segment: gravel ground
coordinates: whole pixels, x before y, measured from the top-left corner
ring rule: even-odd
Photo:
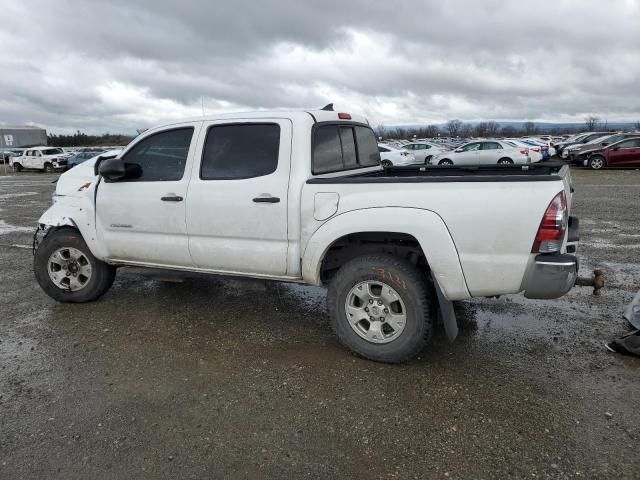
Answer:
[[[458,303],[462,332],[455,344],[449,344],[441,331],[420,357],[405,365],[391,366],[364,361],[343,350],[331,333],[321,289],[253,280],[212,277],[186,279],[181,283],[163,281],[121,268],[113,288],[97,302],[83,305],[57,304],[39,289],[32,274],[31,233],[36,220],[49,204],[55,175],[29,174],[0,176],[0,479],[151,478],[640,478],[640,359],[610,354],[602,344],[629,330],[620,314],[640,286],[640,172],[635,170],[594,172],[573,170],[576,187],[573,213],[582,219],[581,274],[600,267],[607,273],[607,287],[598,298],[583,287],[561,299],[543,302],[512,296]]]

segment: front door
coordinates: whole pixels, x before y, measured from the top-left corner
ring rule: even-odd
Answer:
[[[97,231],[109,259],[128,263],[147,264],[161,266],[192,267],[192,262],[189,253],[185,219],[185,210],[191,167],[194,161],[196,144],[201,122],[191,122],[177,125],[147,133],[121,155],[127,170],[127,176],[122,180],[107,183],[103,178],[97,188],[96,213]]]
[[[475,143],[470,143],[461,147],[454,152],[456,152],[453,158],[454,164],[465,165],[476,165],[480,163],[480,153],[481,143],[477,142],[473,142]]]
[[[193,169],[187,204],[187,226],[190,252],[196,266],[200,268],[224,272],[274,276],[284,276],[287,271],[287,214],[292,128],[290,119],[271,119],[204,122],[198,150],[202,151],[201,164]]]

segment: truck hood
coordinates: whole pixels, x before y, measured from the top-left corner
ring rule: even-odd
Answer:
[[[93,184],[99,178],[94,173],[94,165],[98,158],[102,156],[110,156],[119,154],[121,150],[112,150],[101,154],[91,158],[62,174],[59,178],[56,187],[55,195],[60,196],[79,196]]]

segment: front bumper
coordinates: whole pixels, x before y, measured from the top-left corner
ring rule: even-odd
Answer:
[[[578,260],[576,256],[569,254],[539,254],[529,266],[522,287],[525,298],[536,299],[549,299],[558,298],[564,295],[572,289],[576,282],[578,270]]]

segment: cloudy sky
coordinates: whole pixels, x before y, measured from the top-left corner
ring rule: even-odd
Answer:
[[[266,0],[203,1],[147,0],[1,0],[2,18],[0,25],[0,124],[35,123],[58,133],[80,130],[94,133],[131,131],[176,118],[201,114],[202,103],[206,113],[259,109],[320,107],[331,101],[341,110],[364,113],[373,124],[432,123],[458,117],[464,121],[487,120],[581,121],[588,113],[610,120],[640,121],[640,0],[385,0],[324,0],[320,1]]]

